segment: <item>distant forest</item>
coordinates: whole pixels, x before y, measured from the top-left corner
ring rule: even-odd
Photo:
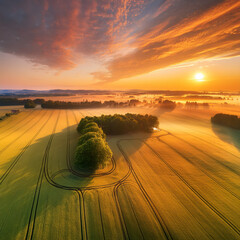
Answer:
[[[102,102],[98,101],[92,101],[74,102],[54,101],[48,100],[50,101],[46,101],[43,99],[36,99],[32,100],[28,99],[20,100],[16,98],[0,98],[0,106],[7,106],[22,105],[26,106],[30,102],[32,103],[41,105],[42,108],[57,109],[73,109],[90,108],[111,107],[122,107],[135,106],[141,103],[139,100],[133,99],[130,100],[125,102],[107,101]]]
[[[150,102],[148,102],[145,100],[141,101],[137,99],[131,99],[124,102],[119,102],[112,100],[102,102],[100,101],[87,101],[77,102],[55,101],[50,100],[46,101],[42,98],[38,98],[33,100],[29,99],[25,99],[21,100],[16,98],[8,98],[2,97],[0,100],[0,106],[5,106],[24,105],[25,108],[33,108],[37,105],[41,105],[42,108],[51,109],[79,109],[98,108],[102,108],[107,107],[114,108],[133,107],[141,105],[158,107],[164,111],[173,111],[177,106],[176,101],[166,100],[162,97],[156,98]],[[185,104],[185,109],[196,109],[200,107],[209,108],[209,103],[203,103],[191,102],[187,101]],[[182,107],[183,104],[178,103],[178,107]]]
[[[136,106],[136,105],[141,103],[140,101],[133,99],[130,100],[126,102],[105,101],[103,103],[100,101],[91,101],[77,102],[73,102],[55,101],[45,101],[45,102],[41,104],[42,108],[59,109],[73,109],[92,108],[111,107],[121,107]]]
[[[0,98],[0,106],[9,106],[20,105],[24,105],[29,102],[32,101],[36,104],[41,104],[46,101],[43,100],[45,99],[33,99],[35,100],[26,99],[20,100],[16,98]]]

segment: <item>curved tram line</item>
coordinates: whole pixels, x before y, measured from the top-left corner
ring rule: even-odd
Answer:
[[[81,223],[81,229],[82,239],[88,239],[86,224],[85,210],[84,199],[84,190],[96,190],[102,188],[110,187],[114,187],[113,193],[115,198],[115,203],[117,207],[117,211],[119,215],[120,220],[122,229],[125,236],[125,240],[130,238],[126,232],[126,224],[122,216],[119,203],[117,194],[117,190],[122,183],[132,174],[144,197],[152,210],[158,221],[163,230],[166,239],[172,239],[172,238],[165,224],[157,211],[155,206],[143,187],[131,165],[130,161],[126,155],[123,151],[120,145],[120,140],[117,144],[118,148],[123,155],[127,163],[129,168],[127,174],[123,178],[116,182],[99,186],[85,187],[79,187],[81,188],[65,186],[57,183],[50,177],[48,169],[48,162],[49,152],[51,145],[55,132],[59,116],[57,120],[45,151],[40,172],[37,183],[37,187],[36,187],[30,214],[27,231],[25,239],[32,239],[34,230],[37,211],[42,182],[44,175],[48,183],[57,188],[64,190],[70,190],[76,192],[78,196],[79,200],[79,211]],[[68,146],[67,148],[68,155],[70,154]]]
[[[236,226],[226,217],[218,210],[208,201],[193,187],[176,171],[172,166],[159,155],[150,145],[143,141],[144,144],[149,147],[152,151],[167,167],[183,182],[198,198],[209,208],[220,218],[229,226],[239,235],[240,235],[240,229]]]
[[[127,230],[127,227],[124,219],[122,210],[120,206],[118,192],[119,187],[123,186],[123,185],[127,184],[127,181],[124,181],[124,184],[123,182],[117,185],[115,189],[114,190],[114,194],[115,200],[117,204],[118,210],[120,210],[119,216],[120,214],[123,222],[124,220],[124,225],[125,233],[128,237],[128,239],[130,239],[129,234]],[[133,206],[132,202],[129,197],[127,193],[125,194],[127,198],[135,218],[138,226],[138,228],[140,232],[143,239],[144,239],[144,236],[138,220],[136,214],[136,213]],[[131,183],[130,185],[132,185]]]
[[[51,135],[48,142],[43,158],[40,171],[37,182],[37,185],[35,189],[34,195],[29,218],[27,230],[26,234],[25,239],[32,239],[35,225],[35,221],[37,212],[38,202],[39,204],[39,199],[41,188],[43,178],[44,174],[44,170],[51,145],[56,129],[60,114],[60,112],[59,111],[58,117],[55,124]]]
[[[45,177],[48,183],[57,188],[64,190],[68,190],[72,191],[76,193],[79,199],[79,213],[81,225],[81,235],[82,239],[88,239],[85,208],[84,199],[84,192],[87,190],[95,190],[108,187],[113,187],[113,193],[121,225],[125,238],[125,239],[129,239],[129,237],[124,219],[122,214],[121,207],[119,203],[118,194],[117,192],[119,187],[125,182],[128,177],[132,174],[136,182],[146,201],[152,210],[162,229],[167,240],[168,239],[173,239],[169,232],[165,223],[160,215],[151,199],[142,185],[133,168],[130,160],[123,150],[119,142],[125,139],[117,141],[117,146],[119,150],[122,154],[127,163],[128,167],[128,171],[124,177],[117,182],[98,186],[86,187],[71,187],[62,185],[55,182],[52,177],[50,177],[48,169],[48,162],[49,152],[56,128],[59,117],[59,114],[58,117],[46,148],[43,159],[40,172],[37,183],[34,196],[25,239],[32,239],[33,235],[37,210],[43,177]],[[198,196],[203,203],[204,203],[222,219],[226,223],[237,233],[240,235],[239,229],[234,225],[213,206],[196,191],[182,176],[165,161],[158,155],[158,153],[147,144],[145,143],[180,179],[192,192]],[[70,153],[70,134],[68,131],[67,136],[68,141],[67,146],[67,166],[71,172]],[[68,169],[63,169],[57,172],[64,171]]]
[[[172,237],[163,219],[159,213],[155,205],[141,183],[135,171],[132,166],[131,162],[127,155],[123,150],[120,144],[121,141],[125,141],[124,140],[120,140],[117,142],[117,146],[120,151],[128,164],[130,171],[131,169],[131,174],[132,174],[137,184],[147,203],[153,212],[158,222],[162,229],[166,239],[172,239]],[[119,183],[122,184],[122,182]],[[116,192],[116,187],[115,190]]]
[[[124,220],[123,215],[120,204],[119,205],[118,193],[118,189],[123,183],[124,185],[125,180],[132,174],[136,182],[146,201],[151,208],[160,225],[162,228],[167,239],[171,239],[171,236],[162,218],[157,211],[155,206],[146,191],[143,187],[140,181],[132,167],[131,163],[127,156],[123,150],[120,144],[120,141],[123,141],[127,139],[122,139],[117,142],[117,146],[120,151],[125,159],[128,165],[129,169],[128,173],[120,180],[116,182],[111,184],[107,184],[99,186],[94,187],[84,187],[80,189],[89,190],[104,188],[114,186],[113,192],[117,208],[118,213],[123,231],[124,234],[126,239],[129,239],[129,233],[128,235],[126,224]],[[239,234],[239,229],[229,220],[223,215],[194,189],[176,170],[171,167],[168,163],[161,159],[184,183],[186,185],[190,188],[190,190],[194,192],[200,199],[202,201],[213,211],[225,222],[236,232]],[[151,148],[148,144],[144,142],[158,157],[160,157],[155,150]],[[69,170],[71,169],[70,162],[70,158],[68,158],[69,163],[68,164]],[[158,138],[160,141],[159,137]]]
[[[145,190],[142,185],[135,172],[129,159],[123,150],[120,145],[120,141],[123,141],[121,140],[117,141],[117,146],[127,163],[129,169],[126,175],[120,180],[114,183],[110,184],[103,185],[96,187],[86,187],[85,189],[89,190],[93,189],[102,188],[113,186],[114,186],[113,193],[115,200],[115,202],[120,220],[122,229],[125,236],[125,239],[129,239],[129,236],[127,230],[126,224],[124,220],[119,202],[118,197],[117,191],[118,189],[131,174],[132,174],[136,182],[146,201],[152,210],[158,222],[163,230],[166,239],[172,239],[172,238],[168,230],[166,225],[156,209],[155,205],[154,204]],[[68,168],[71,169],[70,162],[70,158],[68,158],[69,163],[68,164]],[[142,234],[142,231],[139,225],[139,228]],[[116,165],[116,163],[114,168],[115,170]],[[137,218],[136,221],[138,222]]]
[[[2,183],[6,178],[9,174],[13,168],[17,163],[21,157],[28,148],[32,143],[38,135],[42,130],[49,120],[51,118],[52,114],[51,112],[51,115],[49,117],[44,123],[41,127],[36,133],[30,140],[27,144],[17,156],[13,161],[5,172],[0,178],[0,184],[2,184]]]
[[[117,143],[118,148],[122,154],[128,165],[129,169],[128,173],[120,180],[116,183],[115,182],[113,192],[115,199],[115,203],[117,207],[118,214],[120,218],[122,230],[123,230],[125,237],[125,239],[129,239],[129,236],[127,230],[126,224],[124,220],[120,205],[119,203],[117,191],[118,189],[128,177],[132,174],[136,182],[146,201],[152,210],[158,222],[161,227],[166,238],[167,239],[172,239],[172,238],[168,229],[164,221],[158,212],[154,204],[144,188],[143,187],[133,168],[131,163],[128,157],[123,150],[120,145],[120,139]],[[139,225],[138,225],[143,238],[143,234],[141,229]],[[134,209],[133,210],[134,213],[137,223],[138,221],[136,217]],[[70,162],[70,158],[68,167],[69,167],[69,165],[71,170]],[[116,163],[114,168],[115,169],[116,167]]]
[[[79,214],[81,225],[81,239],[88,239],[87,234],[86,228],[85,207],[84,203],[83,192],[81,189],[73,187],[68,187],[57,183],[50,177],[48,169],[48,160],[50,148],[55,134],[56,129],[60,114],[60,111],[59,114],[55,124],[51,135],[46,148],[42,162],[42,163],[38,179],[37,184],[34,195],[30,214],[28,224],[27,231],[25,236],[25,240],[34,238],[33,237],[34,230],[37,212],[37,211],[42,183],[44,175],[49,184],[57,188],[64,190],[69,190],[74,192],[77,194],[79,201]],[[83,221],[81,220],[84,219]]]

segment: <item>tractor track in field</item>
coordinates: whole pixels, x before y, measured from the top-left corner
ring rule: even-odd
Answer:
[[[26,117],[26,118],[20,119],[22,120],[18,121],[15,125],[8,127],[10,128],[4,129],[6,130],[0,133],[3,134],[9,130],[10,130],[18,125],[25,120],[26,120],[27,117],[27,119],[28,119],[30,115],[33,115],[31,114],[35,111],[31,111]],[[10,135],[11,134],[17,130],[18,130],[25,126],[25,125],[22,126],[21,124],[17,129],[13,130],[14,131],[9,134],[5,134],[8,135]],[[28,122],[32,121],[32,120],[31,118]],[[0,140],[4,138],[5,137],[1,137],[1,139]],[[34,118],[36,117],[35,115]],[[40,111],[42,111],[41,109]]]
[[[179,155],[190,163],[202,172],[212,180],[218,185],[229,193],[233,196],[239,200],[240,200],[240,197],[229,189],[224,185],[217,180],[202,167],[200,167],[194,163],[191,159],[171,145],[169,144],[165,141],[161,139],[157,138],[158,140],[159,141],[166,145]],[[184,142],[197,150],[203,154],[214,160],[220,164],[226,167],[225,164],[221,164],[221,163],[222,162],[217,159],[206,153],[200,149],[191,144],[184,140],[172,134],[169,134],[172,136]],[[235,171],[231,171],[233,172],[238,175]]]
[[[124,177],[117,181],[113,183],[105,184],[99,186],[79,187],[64,186],[64,185],[56,183],[53,179],[53,176],[56,176],[56,172],[51,178],[48,171],[48,153],[46,154],[44,168],[44,174],[46,178],[48,183],[55,187],[59,188],[63,190],[69,190],[77,192],[79,199],[81,219],[83,219],[81,222],[81,229],[84,229],[85,234],[83,234],[87,240],[87,234],[86,219],[84,203],[84,192],[88,190],[96,190],[106,188],[113,187],[113,194],[115,201],[117,211],[120,221],[123,234],[125,239],[129,239],[129,236],[127,230],[125,221],[122,215],[121,207],[119,203],[117,191],[118,189],[131,174],[132,174],[138,186],[140,191],[143,195],[144,198],[151,209],[162,230],[164,235],[165,235],[166,239],[172,239],[172,238],[162,218],[157,211],[154,204],[145,190],[132,167],[131,163],[127,156],[123,150],[120,145],[120,139],[117,143],[117,147],[123,156],[128,166],[128,170]],[[63,172],[67,170],[71,172],[71,168],[70,157],[70,137],[69,124],[67,115],[66,114],[67,120],[68,129],[67,136],[67,152],[66,156],[67,158],[67,165],[68,169],[62,169],[58,171],[58,173]],[[50,148],[46,150],[49,152]]]
[[[193,132],[193,130],[189,127],[184,127],[186,128],[190,130],[191,131],[186,131],[180,130],[183,132],[201,141],[205,143],[208,143],[219,149],[220,149],[225,152],[239,159],[240,159],[240,157],[234,154],[233,153],[226,150],[217,145],[212,142],[207,141],[206,139],[201,139],[203,138],[194,135],[189,132]],[[213,137],[213,136],[204,132],[200,131],[200,133],[205,135],[208,136]],[[179,124],[173,123],[169,123],[173,125],[177,125]],[[163,130],[168,132],[168,131],[163,129]],[[181,139],[180,136],[179,139]],[[170,132],[169,134],[171,134]]]
[[[104,238],[105,240],[105,235],[101,210],[101,205],[99,197],[98,189],[113,187],[113,194],[115,201],[117,211],[120,220],[121,226],[125,239],[130,239],[128,234],[126,225],[119,202],[118,195],[118,190],[120,186],[124,185],[127,178],[131,175],[133,176],[141,193],[143,194],[144,198],[149,206],[152,210],[165,235],[166,239],[173,239],[169,232],[166,225],[157,210],[154,204],[144,188],[143,187],[131,164],[130,160],[127,155],[123,150],[119,142],[126,140],[127,139],[121,139],[116,143],[119,150],[127,163],[128,167],[128,171],[125,176],[116,182],[102,185],[98,186],[82,187],[77,187],[65,186],[61,184],[56,183],[53,178],[58,174],[63,172],[70,171],[73,175],[74,170],[71,165],[70,142],[70,134],[68,118],[66,113],[67,123],[67,152],[66,156],[67,160],[67,165],[68,169],[62,169],[56,172],[51,176],[50,175],[48,169],[49,152],[51,147],[52,141],[54,137],[57,124],[58,123],[59,115],[57,120],[45,151],[37,184],[35,191],[34,197],[29,220],[27,232],[25,239],[32,239],[33,237],[35,223],[42,182],[44,176],[49,184],[57,188],[64,190],[72,191],[76,193],[78,197],[79,201],[79,212],[81,227],[81,239],[88,239],[86,217],[84,199],[84,195],[85,191],[89,190],[93,190],[97,191],[98,197],[98,202],[103,233]],[[174,173],[199,197],[209,208],[213,211],[236,232],[240,235],[239,229],[235,226],[225,217],[216,209],[209,203],[193,188],[180,175],[171,167],[170,169],[175,171]],[[109,172],[107,172],[102,175],[98,174],[92,175],[77,173],[81,177],[86,177],[93,176],[93,177],[106,175],[114,171]],[[112,159],[115,165],[114,170],[116,167],[116,163],[114,159]],[[77,120],[74,112],[73,112],[76,122]],[[156,151],[149,146],[152,151]],[[137,220],[135,213],[134,214],[137,222]],[[133,140],[132,138],[127,140]],[[144,142],[147,146],[149,145]],[[140,225],[139,227],[141,232]],[[131,206],[133,208],[132,203]]]
[[[79,122],[79,121],[76,116],[75,112],[72,110],[73,115],[76,123],[77,125]]]
[[[97,192],[97,196],[98,202],[99,211],[101,222],[102,231],[104,240],[105,240],[105,233],[103,221],[102,213],[100,200],[99,193],[100,192],[96,191]]]
[[[209,157],[213,159],[221,165],[235,173],[235,170],[226,165],[220,161],[215,157],[214,157],[207,153],[203,151],[199,148],[185,140],[180,137],[173,134],[169,132],[169,136],[170,135],[184,142],[201,152]],[[224,149],[209,142],[207,143],[211,143],[209,144],[213,145],[218,148],[225,152],[227,152],[227,153],[232,155],[233,156],[240,159],[240,157],[235,155],[228,151],[227,151]],[[208,142],[204,140],[193,135],[189,134],[190,135],[202,141],[206,142]],[[239,175],[238,172],[237,175]]]
[[[196,136],[187,132],[184,132],[191,136],[202,141],[203,142],[208,143],[219,149],[220,149],[225,152],[239,159],[240,159],[240,157],[236,155],[231,152],[228,151],[217,145],[212,142],[210,142],[206,140]]]
[[[11,142],[4,147],[4,148],[0,150],[0,154],[5,151],[5,150],[19,139],[25,134],[28,132],[29,132],[29,131],[32,127],[33,126],[39,123],[39,121],[46,115],[46,111],[43,115],[43,116],[40,117],[36,123],[34,123],[22,133],[20,134],[22,135],[20,135]]]
[[[134,207],[132,203],[132,199],[131,201],[128,195],[129,194],[124,191],[124,195],[125,195],[131,207],[132,211],[134,215],[135,220],[136,218],[137,225],[142,237],[142,239],[145,239],[144,236],[143,232],[140,226],[136,213],[134,209]],[[117,193],[118,188],[124,186],[126,183],[127,185],[126,181],[123,183],[118,185],[117,189],[116,190],[117,195],[118,199],[118,203],[119,202],[118,191]],[[120,207],[120,204],[119,205]]]
[[[130,168],[129,168],[127,173],[123,178],[116,182],[108,184],[98,186],[86,187],[75,187],[65,186],[61,184],[56,183],[53,179],[49,174],[48,169],[48,153],[47,153],[45,158],[46,158],[44,166],[44,174],[48,183],[55,187],[59,188],[63,190],[70,190],[76,192],[79,198],[80,213],[81,217],[80,216],[81,222],[81,229],[84,230],[84,234],[82,235],[82,239],[86,239],[88,238],[87,231],[86,218],[84,202],[84,192],[87,190],[93,190],[97,191],[99,189],[113,187],[115,188],[119,184],[124,181],[130,176],[131,172],[132,172]],[[125,233],[124,227],[126,224],[121,222],[124,221],[121,217],[121,215],[118,204],[116,202],[117,208],[117,212],[120,218],[121,228],[122,226],[123,233]],[[68,133],[67,140],[67,153],[66,158],[67,156],[67,163],[70,159],[70,148],[69,146],[70,136]],[[63,169],[59,171],[62,171],[69,170],[71,169]],[[130,238],[125,236],[125,240]],[[49,152],[50,148],[46,150]],[[103,221],[102,223],[101,222],[103,228]],[[69,166],[69,163],[66,164]],[[116,193],[116,191],[113,192]],[[113,195],[116,196],[116,194]]]
[[[3,132],[7,131],[13,127],[14,127],[20,123],[27,118],[22,118],[24,119],[21,119],[18,121],[17,122],[15,125],[11,126],[7,129]],[[29,111],[27,116],[26,116],[28,119],[29,115],[31,115],[34,111],[34,110],[30,111]],[[7,125],[9,124],[7,123],[2,126],[0,126],[0,129],[6,126]],[[13,120],[9,123],[13,123],[16,121],[14,120]],[[19,114],[18,112],[18,117],[19,115],[20,114],[24,112],[20,112]]]
[[[42,161],[40,171],[37,182],[37,186],[36,186],[34,194],[28,223],[27,230],[25,237],[25,240],[34,238],[33,237],[33,234],[34,230],[36,217],[39,200],[42,183],[44,175],[44,171],[46,163],[51,145],[56,129],[58,122],[60,114],[60,110],[58,116],[58,117],[53,128],[53,130],[46,147]]]
[[[120,140],[117,142],[117,146],[119,150],[122,154],[128,164],[130,171],[130,172],[133,176],[137,184],[147,203],[153,212],[158,222],[162,229],[166,239],[172,239],[172,237],[162,217],[159,213],[155,205],[141,183],[135,171],[132,166],[131,162],[127,155],[122,148],[120,144],[121,141],[125,141],[124,140]],[[119,182],[121,184],[122,182],[123,181]],[[116,188],[115,186],[115,190],[116,192]]]
[[[31,209],[26,236],[25,235],[25,240],[34,238],[33,237],[33,236],[38,205],[43,177],[45,177],[46,181],[51,185],[54,187],[64,190],[72,191],[76,193],[78,198],[79,204],[79,214],[81,226],[81,239],[88,239],[87,234],[86,224],[85,209],[83,194],[83,192],[81,189],[74,187],[70,187],[62,185],[57,183],[51,178],[49,173],[48,168],[49,153],[56,129],[60,114],[60,111],[59,114],[55,124],[51,135],[46,148],[42,162],[41,168],[38,179],[37,186],[35,190],[35,192]]]
[[[30,140],[27,144],[17,156],[13,161],[5,172],[0,178],[0,186],[6,178],[17,163],[20,159],[21,157],[31,144],[42,130],[49,120],[51,118],[52,114],[53,113],[51,113],[47,120],[44,123],[41,127]]]
[[[143,141],[144,144],[150,149],[151,149],[154,154],[170,169],[184,184],[185,185],[201,200],[206,206],[210,209],[221,219],[239,235],[240,235],[240,229],[236,226],[226,217],[218,210],[208,201],[193,187],[176,171],[173,167],[158,154],[150,145]]]
[[[68,188],[72,190],[74,189],[81,192],[88,190],[97,190],[102,188],[106,188],[113,187],[113,194],[115,201],[117,212],[120,220],[122,231],[124,235],[125,239],[129,239],[129,234],[128,234],[126,225],[118,198],[117,190],[131,174],[132,174],[136,182],[148,205],[149,205],[153,212],[166,238],[167,239],[172,239],[172,238],[163,220],[157,211],[155,206],[143,187],[140,182],[136,174],[133,169],[129,159],[123,151],[119,143],[119,142],[123,140],[119,140],[117,144],[118,149],[119,149],[128,165],[129,170],[125,176],[116,182],[108,184],[98,186],[86,187],[82,187],[78,188],[76,187],[70,188],[72,187],[67,187]],[[89,177],[89,176],[93,177],[106,175],[111,173],[112,171],[111,172],[96,174],[89,175],[84,174],[80,174],[77,172],[75,172],[71,165],[71,161],[70,156],[71,158],[70,149],[70,138],[69,123],[67,114],[66,113],[67,121],[67,127],[68,131],[67,136],[67,165],[68,169],[62,169],[56,172],[52,175],[52,178],[56,176],[59,173],[70,171],[72,174],[77,175],[80,177]],[[61,185],[60,187],[66,189],[66,187],[66,186]],[[140,232],[142,233],[142,231],[139,225]],[[114,170],[116,166],[116,164],[114,164]],[[136,221],[138,222],[137,218]],[[58,186],[59,187],[59,183]]]

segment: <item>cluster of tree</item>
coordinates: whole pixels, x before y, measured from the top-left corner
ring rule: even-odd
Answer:
[[[36,99],[32,100],[30,99],[26,99],[20,100],[16,98],[0,98],[0,106],[9,106],[20,105],[24,105],[28,102],[32,102],[31,101],[35,103],[36,104],[41,104],[45,102],[45,100],[43,99]]]
[[[15,115],[21,112],[18,110],[11,110],[11,112],[10,113],[6,113],[5,115],[0,117],[0,120],[3,120],[11,116],[11,115]]]
[[[211,122],[217,124],[224,125],[222,126],[230,127],[235,129],[239,129],[240,131],[240,118],[237,117],[239,116],[233,115],[219,113],[217,114],[213,117],[211,118]]]
[[[41,104],[42,108],[61,109],[72,109],[91,108],[112,107],[124,107],[135,106],[141,103],[140,101],[135,99],[131,99],[130,101],[122,102],[117,102],[112,100],[110,101],[104,101],[103,103],[100,101],[91,101],[73,102],[55,101],[50,101],[52,100],[46,101]]]
[[[165,111],[169,111],[169,112],[174,110],[176,107],[176,103],[173,101],[167,100],[165,100],[160,103],[160,108],[164,110]]]
[[[106,136],[103,132],[103,130],[94,122],[90,121],[83,125],[85,126],[78,131],[82,134],[81,135],[78,141],[78,145],[75,152],[75,164],[77,168],[85,170],[93,170],[99,167],[100,166],[104,166],[112,157],[112,152],[106,141]]]
[[[24,104],[24,108],[35,108],[36,107],[36,103],[32,100],[28,99]]]
[[[196,109],[200,107],[202,107],[208,109],[209,108],[209,104],[207,103],[200,103],[187,101],[185,104],[185,108],[190,109]]]
[[[109,115],[102,115],[98,117],[96,116],[92,117],[88,117],[88,116],[84,118],[79,122],[77,130],[80,132],[85,128],[86,124],[93,122],[97,123],[99,127],[103,129],[104,133],[113,135],[118,134],[123,134],[131,132],[141,131],[145,131],[147,132],[152,131],[153,127],[157,127],[159,123],[157,118],[156,116],[145,114],[147,115],[135,114],[128,113],[124,115],[119,114]]]

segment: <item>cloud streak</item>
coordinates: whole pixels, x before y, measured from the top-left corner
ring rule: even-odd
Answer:
[[[107,71],[91,73],[96,80],[109,82],[142,74],[173,65],[201,59],[216,57],[230,57],[240,54],[240,15],[240,2],[233,0],[205,0],[201,1],[179,0],[56,0],[20,0],[1,0],[0,5],[0,51],[24,57],[34,63],[45,65],[53,69],[68,70],[73,68],[87,57],[92,57],[99,60],[105,67]]]
[[[71,0],[67,1],[63,0],[34,0],[30,1],[26,0],[14,0],[10,1],[6,0],[0,1],[0,51],[26,57],[33,62],[59,69],[70,69],[76,66],[75,62],[85,55],[103,54],[110,49],[115,37],[117,37],[117,33],[123,29],[131,19],[131,15],[137,16],[141,11],[142,1],[130,0]]]
[[[102,81],[114,81],[146,73],[162,68],[181,63],[202,59],[217,57],[230,57],[239,55],[240,47],[240,14],[240,2],[236,1],[203,1],[196,3],[196,1],[185,1],[166,1],[159,9],[159,14],[155,16],[146,28],[135,34],[133,45],[137,46],[136,50],[130,54],[120,57],[114,59],[108,63],[106,74],[93,73],[93,75]]]

